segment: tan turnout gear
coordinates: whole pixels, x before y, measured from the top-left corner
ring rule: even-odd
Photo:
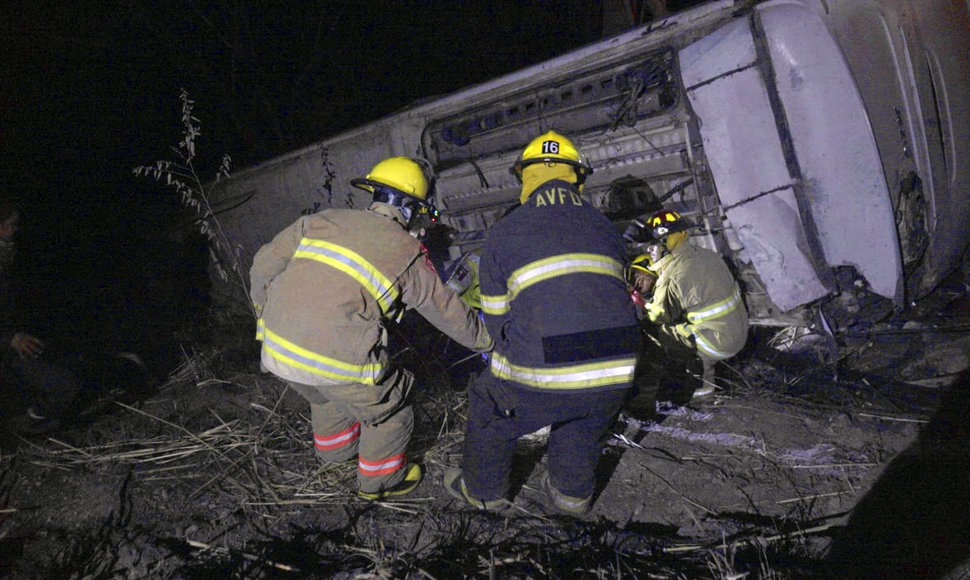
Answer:
[[[653,299],[647,308],[647,315],[652,323],[660,326],[656,335],[662,342],[675,343],[694,351],[704,360],[723,360],[735,355],[742,349],[747,339],[748,317],[737,283],[719,254],[686,242],[677,246],[649,268],[659,275],[653,290]]]
[[[414,422],[406,398],[414,379],[408,372],[388,366],[387,327],[408,306],[461,345],[479,351],[491,349],[491,341],[481,321],[440,280],[423,246],[403,228],[405,221],[399,208],[376,202],[367,210],[330,209],[298,219],[257,252],[251,270],[251,297],[258,314],[257,339],[262,341],[261,363],[264,368],[287,381],[310,402],[317,454],[326,461],[341,461],[358,454],[358,482],[362,493],[375,493],[395,485],[404,477],[407,461],[404,452]]]

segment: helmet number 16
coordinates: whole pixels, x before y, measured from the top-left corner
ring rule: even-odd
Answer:
[[[544,141],[542,144],[542,154],[559,154],[559,142],[550,140],[551,141]]]

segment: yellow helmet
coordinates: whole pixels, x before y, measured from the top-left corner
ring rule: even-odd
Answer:
[[[570,140],[554,131],[550,131],[531,141],[510,170],[521,182],[523,167],[538,163],[564,163],[574,167],[577,175],[577,185],[582,185],[587,177],[592,173],[592,168],[582,162],[580,153]]]
[[[630,264],[630,269],[636,269],[655,275],[655,273],[650,270],[649,267],[652,263],[651,255],[647,254],[641,254],[634,258]]]
[[[384,187],[389,187],[399,192],[422,201],[427,201],[429,186],[429,181],[422,167],[415,161],[407,157],[392,157],[381,161],[373,167],[366,177],[351,180],[351,185],[375,194],[375,188]]]
[[[638,271],[645,273],[655,278],[657,277],[657,273],[648,268],[652,265],[653,261],[649,254],[640,254],[633,259],[626,270],[626,278],[629,284],[635,284],[635,272]]]

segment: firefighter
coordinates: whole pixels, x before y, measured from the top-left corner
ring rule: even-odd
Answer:
[[[379,162],[365,178],[351,180],[351,184],[374,195],[367,210],[331,209],[300,218],[256,253],[251,271],[251,297],[259,317],[256,338],[262,342],[261,365],[290,385],[310,403],[315,451],[324,463],[357,459],[358,496],[372,501],[407,494],[419,485],[423,472],[418,464],[409,462],[405,451],[413,428],[413,411],[407,399],[415,381],[412,374],[389,361],[388,334],[405,308],[412,308],[455,341],[475,351],[488,351],[493,343],[479,318],[443,285],[423,245],[407,230],[420,212],[429,210],[429,181],[421,165],[407,157],[392,157]]]
[[[650,256],[647,254],[641,254],[632,260],[627,272],[628,281],[630,286],[631,298],[635,304],[646,309],[646,301],[652,295],[654,286],[657,279],[657,274],[649,269],[650,263]]]
[[[568,138],[550,131],[530,142],[512,168],[522,184],[520,204],[492,227],[480,260],[481,302],[487,327],[496,342],[488,373],[469,388],[469,411],[461,469],[448,469],[443,480],[448,493],[481,509],[500,510],[508,505],[513,452],[518,438],[550,425],[548,472],[542,475],[542,484],[555,507],[570,514],[588,511],[594,491],[595,471],[602,448],[602,439],[617,414],[632,380],[639,334],[635,308],[627,293],[623,272],[624,242],[609,220],[580,196],[585,178],[592,172]]]
[[[645,355],[644,359],[650,361],[666,358],[668,368],[660,373],[669,381],[675,377],[670,368],[678,366],[689,373],[682,376],[683,386],[690,390],[693,402],[701,401],[714,394],[714,364],[737,354],[745,346],[748,330],[748,316],[736,281],[719,254],[688,242],[690,223],[674,210],[660,210],[645,219],[635,220],[625,236],[628,240],[646,248],[646,253],[634,259],[630,269],[640,293],[646,301],[645,330],[654,344],[662,350],[665,357]],[[699,375],[702,381],[691,380],[690,375]]]

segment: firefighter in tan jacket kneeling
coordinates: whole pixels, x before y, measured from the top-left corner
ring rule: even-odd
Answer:
[[[688,240],[690,223],[673,210],[660,210],[644,220],[635,220],[625,235],[627,240],[647,249],[647,253],[633,259],[630,269],[632,288],[645,299],[644,329],[648,337],[648,352],[651,344],[660,351],[640,357],[648,364],[664,361],[666,369],[654,369],[655,378],[668,382],[680,382],[673,389],[682,391],[695,402],[708,398],[714,394],[714,364],[737,354],[745,345],[748,332],[748,316],[737,283],[721,256],[715,252],[692,244]]]
[[[411,492],[421,483],[421,467],[407,460],[406,449],[413,427],[413,412],[407,398],[415,380],[410,372],[390,364],[387,350],[388,324],[399,318],[405,308],[412,308],[456,342],[475,351],[491,350],[492,341],[477,315],[443,285],[423,245],[407,231],[415,216],[429,209],[429,180],[420,164],[406,157],[393,157],[379,162],[366,177],[350,183],[373,194],[373,201],[366,210],[330,209],[300,218],[257,252],[251,271],[251,297],[258,314],[257,339],[262,341],[261,366],[286,381],[310,403],[316,453],[324,462],[340,462],[357,458],[359,495],[365,499],[378,500]]]

